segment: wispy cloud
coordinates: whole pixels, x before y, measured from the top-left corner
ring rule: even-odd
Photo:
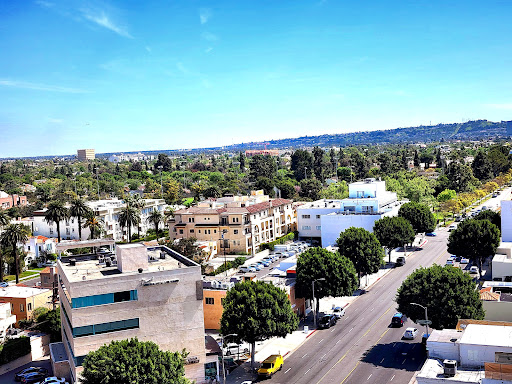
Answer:
[[[211,18],[212,14],[211,10],[208,8],[200,8],[199,11],[200,23],[202,24],[206,24],[209,20]]]
[[[219,39],[218,36],[210,32],[203,32],[201,35],[202,38],[207,41],[214,42],[218,40]]]
[[[181,62],[177,62],[176,64],[176,68],[181,72],[186,75],[190,75],[191,73],[191,71]]]
[[[133,36],[127,31],[125,27],[117,25],[110,19],[104,11],[93,11],[89,9],[81,9],[84,18],[98,25],[114,32],[120,36],[133,39]]]
[[[87,91],[80,89],[64,87],[44,84],[20,81],[4,79],[0,79],[0,86],[33,90],[54,92],[69,93],[87,93]]]
[[[512,110],[512,103],[497,103],[495,104],[486,104],[487,107],[495,109],[506,110]]]
[[[213,49],[213,47],[209,47],[203,52],[207,53],[211,52]]]
[[[62,119],[49,117],[47,118],[48,122],[56,124],[60,124],[64,122],[64,120]]]
[[[36,0],[35,3],[43,7],[50,8],[55,6],[55,3],[47,1],[41,0]]]
[[[152,52],[152,50],[150,46],[145,46],[146,51],[150,53]]]

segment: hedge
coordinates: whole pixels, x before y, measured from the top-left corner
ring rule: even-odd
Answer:
[[[2,345],[0,345],[0,366],[14,360],[27,354],[31,352],[30,338],[25,336],[20,336],[22,337],[9,339]]]
[[[295,232],[291,232],[286,235],[279,238],[269,243],[265,243],[260,245],[260,250],[263,250],[268,249],[272,251],[274,250],[274,246],[278,244],[283,244],[288,241],[294,240],[295,236]]]
[[[228,263],[223,264],[212,273],[211,275],[217,275],[230,269],[235,268],[245,263],[246,258],[242,257],[237,257],[232,261],[226,262]]]

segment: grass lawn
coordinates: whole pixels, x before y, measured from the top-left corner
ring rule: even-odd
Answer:
[[[36,276],[40,274],[37,272],[33,272],[25,271],[20,274],[20,279],[25,278],[23,277]],[[15,279],[15,275],[6,275],[8,276],[4,276],[4,281],[14,281]]]
[[[37,267],[35,268],[27,268],[33,271],[41,271],[47,267]]]

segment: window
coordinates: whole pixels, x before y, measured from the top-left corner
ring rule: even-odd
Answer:
[[[302,219],[310,219],[310,215],[302,215]]]
[[[129,291],[123,291],[111,293],[103,294],[81,297],[72,298],[72,308],[79,308],[100,305],[109,304],[127,301],[134,301],[138,300],[137,294],[137,290],[131,290]]]
[[[214,229],[214,234],[218,232],[216,231],[218,230]]]
[[[239,222],[239,218],[238,217],[234,217],[233,219],[233,223],[238,223]]]
[[[52,235],[54,231],[53,232],[53,228],[49,228],[49,232],[51,236]]]
[[[302,230],[310,230],[311,228],[311,226],[302,226]]]
[[[20,312],[24,312],[24,305],[22,302],[20,305]]]
[[[30,246],[28,246],[28,250],[30,251]]]
[[[208,305],[214,305],[214,298],[212,298],[206,297],[205,299],[205,303]]]
[[[113,332],[115,331],[139,328],[139,318],[134,318],[136,319],[131,319],[97,324],[78,327],[73,328],[73,337],[79,337],[99,334]]]
[[[320,215],[316,215],[316,219],[320,219],[321,216]]]
[[[321,230],[321,226],[316,226],[316,230]]]
[[[238,234],[238,230],[234,230],[234,234],[237,235]]]
[[[32,309],[32,303],[28,303],[27,306],[27,311],[31,311]]]
[[[188,218],[188,222],[190,223],[194,223],[195,221],[196,220],[192,217],[190,218]]]
[[[183,234],[184,233],[182,228],[181,230],[180,228],[179,233],[179,234]]]
[[[70,235],[70,228],[66,228],[66,235]]]
[[[198,233],[201,233],[201,230],[199,228]]]
[[[194,233],[194,229],[190,229],[190,233]]]

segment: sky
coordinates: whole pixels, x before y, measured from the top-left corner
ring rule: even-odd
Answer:
[[[134,0],[112,1],[43,0],[27,1],[0,0],[0,157],[14,157],[73,154],[80,148],[95,148],[96,153],[210,147],[299,136],[372,130],[483,119],[494,121],[512,120],[512,1],[425,1],[265,0],[211,1],[189,0]]]

